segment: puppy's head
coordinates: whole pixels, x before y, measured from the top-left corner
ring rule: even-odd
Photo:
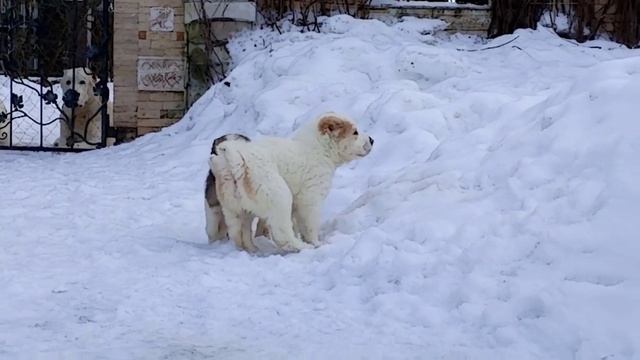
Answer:
[[[212,144],[211,151],[210,155],[218,155],[217,147],[222,143],[226,141],[234,140],[238,141],[250,142],[250,140],[247,136],[240,134],[226,134],[215,139]]]
[[[326,114],[320,118],[317,124],[317,129],[321,136],[328,138],[329,143],[337,154],[340,162],[348,162],[355,159],[366,156],[371,151],[374,140],[368,135],[360,133],[354,123],[345,118],[335,114]]]
[[[88,101],[94,97],[94,88],[96,84],[96,78],[88,69],[82,68],[77,68],[73,69],[65,69],[61,81],[61,87],[63,94],[67,93],[70,89],[78,93],[78,98],[77,103],[78,107],[82,107],[87,104]]]

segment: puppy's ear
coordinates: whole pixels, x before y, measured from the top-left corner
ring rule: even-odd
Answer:
[[[351,133],[353,132],[354,128],[353,124],[345,119],[335,115],[331,114],[323,116],[319,121],[318,128],[319,132],[324,135],[332,135],[341,138],[347,137]]]

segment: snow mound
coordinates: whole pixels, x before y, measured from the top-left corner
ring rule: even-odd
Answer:
[[[640,355],[639,301],[638,242],[640,126],[635,109],[640,88],[640,52],[602,41],[604,50],[572,45],[546,31],[520,30],[516,42],[489,51],[460,51],[506,43],[512,35],[482,45],[461,37],[424,39],[425,26],[386,24],[343,17],[328,18],[321,34],[290,32],[279,35],[263,29],[241,34],[230,44],[236,66],[226,81],[207,92],[177,125],[120,147],[75,155],[0,154],[4,205],[0,207],[1,271],[0,356],[82,354],[88,357],[202,358],[409,359],[418,358],[531,359],[598,358],[635,359]],[[339,169],[323,213],[322,247],[293,255],[252,257],[228,244],[206,245],[201,195],[211,139],[225,133],[287,135],[304,122],[328,110],[347,114],[377,141],[370,156]]]

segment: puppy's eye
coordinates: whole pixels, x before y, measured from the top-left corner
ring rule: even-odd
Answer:
[[[71,81],[69,80],[67,80],[66,83],[66,85],[71,85]]]
[[[357,130],[354,130],[353,135],[357,135],[356,136],[359,134]]]
[[[87,83],[83,80],[82,80],[80,81],[79,82],[80,85],[84,85]]]

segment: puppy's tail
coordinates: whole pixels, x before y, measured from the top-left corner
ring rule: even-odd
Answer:
[[[218,154],[211,157],[212,161],[212,167],[224,174],[225,181],[233,183],[233,192],[236,197],[240,199],[254,199],[256,194],[251,179],[251,175],[249,171],[249,167],[245,158],[242,153],[243,142],[233,141],[226,141],[215,147]]]
[[[244,135],[235,133],[231,133],[219,137],[214,140],[211,147],[210,168],[210,173],[225,174],[228,181],[230,175],[235,182],[242,177],[241,168],[244,162],[235,145],[250,142],[250,138]]]

